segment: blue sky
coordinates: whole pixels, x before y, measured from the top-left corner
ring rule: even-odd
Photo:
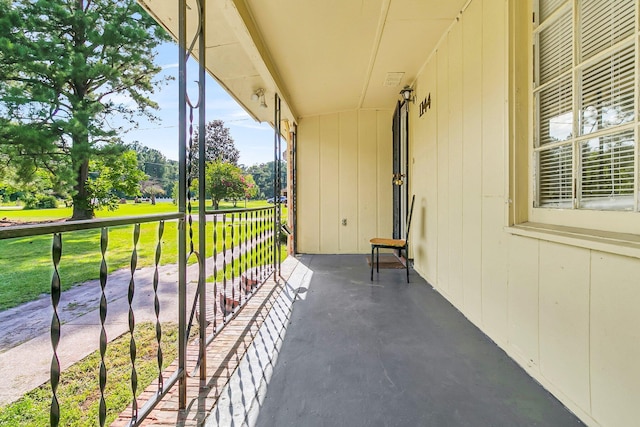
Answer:
[[[263,163],[273,160],[273,130],[268,123],[259,123],[253,120],[217,83],[214,79],[207,75],[206,86],[206,113],[207,121],[221,119],[229,129],[236,146],[240,151],[240,158],[239,163],[248,166],[258,163]],[[157,149],[170,159],[178,160],[178,49],[176,44],[166,43],[158,47],[156,63],[163,67],[162,75],[170,75],[176,78],[150,97],[159,104],[160,110],[155,113],[161,120],[152,123],[143,118],[139,118],[139,128],[131,130],[122,136],[125,142],[139,141],[143,145]],[[189,85],[189,95],[193,97],[194,103],[197,96],[197,86],[191,83],[197,80],[198,73],[195,61],[191,58],[187,78]],[[197,110],[194,110],[194,123],[197,123]]]

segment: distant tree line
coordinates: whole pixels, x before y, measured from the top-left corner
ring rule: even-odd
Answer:
[[[274,169],[275,162],[271,160],[270,162],[253,165],[245,168],[244,169],[246,173],[252,176],[259,190],[255,197],[259,199],[268,199],[274,197]],[[287,184],[286,177],[287,179],[287,165],[285,161],[281,161],[281,179],[282,189],[285,189]]]
[[[206,198],[211,200],[213,208],[217,209],[221,200],[228,200],[233,201],[235,205],[239,200],[252,199],[264,199],[273,197],[274,161],[247,167],[238,164],[239,153],[228,129],[222,120],[214,120],[206,123],[204,140],[205,146],[205,162]],[[195,132],[190,152],[190,161],[189,167],[192,179],[191,193],[194,198],[198,195],[198,169],[200,136]],[[286,189],[286,163],[282,161],[282,186]]]

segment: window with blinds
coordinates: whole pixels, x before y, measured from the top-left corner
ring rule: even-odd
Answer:
[[[638,0],[536,0],[534,4],[534,73],[533,96],[535,101],[534,172],[534,207],[573,209],[615,210],[638,210],[638,116],[637,112],[639,79],[638,40]]]

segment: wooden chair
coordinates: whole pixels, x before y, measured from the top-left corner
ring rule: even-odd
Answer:
[[[371,247],[371,281],[373,281],[374,251],[376,254],[376,271],[379,275],[379,252],[380,248],[393,249],[397,250],[399,256],[402,256],[402,252],[404,251],[404,263],[406,271],[407,283],[409,283],[409,270],[408,247],[408,241],[415,196],[413,194],[407,219],[406,234],[404,239],[374,238],[370,239]]]

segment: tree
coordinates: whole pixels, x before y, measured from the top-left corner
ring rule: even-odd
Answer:
[[[207,123],[205,127],[205,162],[220,161],[237,165],[239,157],[239,151],[235,146],[233,138],[231,136],[228,128],[224,126],[224,121],[220,120],[214,120]],[[191,169],[193,177],[197,177],[199,168],[198,166],[199,154],[199,136],[196,129],[194,133],[193,143],[190,150],[191,156]]]
[[[1,13],[0,19],[0,148],[17,162],[20,176],[25,181],[36,168],[48,169],[62,186],[73,187],[73,219],[92,218],[94,206],[89,189],[90,161],[101,156],[115,160],[123,152],[117,134],[135,125],[135,118],[142,114],[153,120],[152,110],[158,106],[148,97],[161,82],[153,80],[161,68],[153,63],[155,47],[169,37],[134,0],[13,0],[0,0]],[[113,127],[116,115],[124,124],[120,127]]]
[[[137,159],[135,151],[127,151],[117,158],[107,161],[103,158],[99,157],[89,162],[89,177],[86,183],[86,191],[90,198],[89,200],[92,210],[106,208],[109,210],[117,210],[120,193],[132,197],[140,194],[140,182],[146,179],[146,175],[137,167]]]
[[[150,197],[152,206],[156,204],[156,198],[157,196],[166,194],[162,186],[152,180],[142,182],[141,189],[143,195]]]
[[[257,195],[266,198],[274,197],[273,193],[274,183],[274,167],[275,163],[273,160],[269,162],[250,166],[246,172],[252,175],[255,182],[259,189]],[[281,164],[281,178],[282,188],[286,188],[287,166],[286,162],[282,161]]]
[[[167,159],[159,150],[147,147],[137,142],[133,142],[129,147],[137,152],[138,158],[138,162],[140,169],[144,171],[151,181],[162,187],[164,194],[171,194],[174,185],[178,180],[178,162],[176,161]]]
[[[253,175],[247,174],[249,175],[244,175],[246,186],[244,197],[246,199],[251,199],[255,197],[258,193],[258,188],[252,176]]]
[[[219,209],[219,202],[226,198],[234,199],[243,198],[246,190],[247,184],[242,174],[242,170],[238,167],[230,163],[219,161],[214,161],[206,164],[206,171],[205,176],[207,192],[212,201],[212,205],[214,209]]]

